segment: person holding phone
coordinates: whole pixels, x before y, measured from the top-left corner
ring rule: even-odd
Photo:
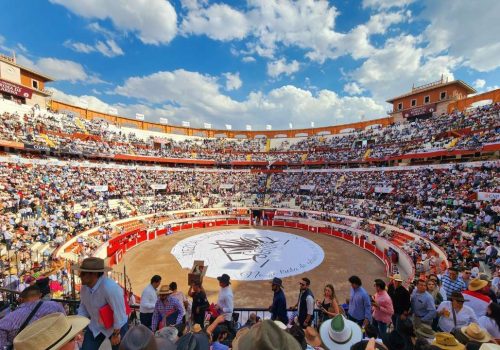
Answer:
[[[380,279],[376,279],[374,282],[374,285],[376,292],[371,298],[371,301],[373,313],[372,312],[373,319],[372,324],[377,328],[378,334],[381,338],[386,334],[388,325],[392,320],[392,316],[394,313],[394,309],[392,301],[386,290],[386,285],[384,281]]]
[[[327,284],[324,288],[324,296],[323,301],[317,300],[316,303],[318,308],[321,312],[319,316],[320,322],[321,323],[341,313],[340,307],[336,298],[335,292],[334,288],[332,284]]]

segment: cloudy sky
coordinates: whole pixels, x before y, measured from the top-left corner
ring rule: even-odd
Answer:
[[[106,112],[115,107],[120,115],[132,117],[141,112],[150,121],[168,120],[173,125],[188,120],[194,128],[207,123],[218,129],[229,123],[235,129],[243,129],[248,125],[260,130],[270,123],[274,129],[307,127],[340,124],[385,116],[390,107],[384,100],[409,90],[413,83],[420,84],[438,80],[441,75],[465,81],[481,92],[500,86],[500,20],[500,0],[360,0],[297,0],[249,0],[245,1],[171,0],[18,0],[4,3],[0,15],[0,52],[9,54],[15,50],[18,63],[38,70],[57,79],[51,86],[55,98],[77,104],[86,103],[88,108]]]

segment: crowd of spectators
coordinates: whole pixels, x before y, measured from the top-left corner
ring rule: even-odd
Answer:
[[[500,193],[499,162],[486,162],[479,166],[453,165],[449,167],[336,171],[305,171],[271,173],[215,169],[202,171],[189,169],[173,170],[99,162],[91,163],[59,162],[53,165],[47,157],[36,160],[2,161],[0,165],[0,222],[2,286],[22,291],[39,282],[52,283],[50,287],[65,293],[69,290],[68,272],[64,264],[54,269],[60,262],[52,260],[52,251],[83,231],[98,227],[96,234],[77,239],[78,253],[81,258],[89,257],[101,244],[122,230],[110,222],[139,214],[157,214],[150,222],[152,227],[163,222],[165,211],[196,208],[259,206],[294,208],[344,214],[361,219],[357,228],[391,239],[391,232],[369,223],[368,219],[397,226],[420,235],[422,239],[407,242],[403,247],[416,263],[426,258],[430,240],[441,247],[454,267],[435,280],[441,297],[427,283],[432,276],[418,282],[413,297],[428,299],[427,293],[433,297],[434,313],[430,319],[437,322],[451,312],[463,310],[454,304],[462,299],[453,292],[463,292],[471,281],[466,272],[479,281],[481,262],[491,267],[496,275],[500,263],[495,246],[500,232],[500,201],[478,199],[478,192]],[[275,149],[265,153],[266,140],[232,140],[218,139],[176,140],[121,132],[120,128],[101,120],[87,121],[73,116],[36,111],[22,116],[5,113],[1,115],[0,139],[56,148],[69,153],[134,154],[168,157],[227,160],[303,161],[308,160],[350,161],[362,159],[370,150],[370,157],[382,157],[447,148],[474,149],[487,143],[499,143],[499,104],[486,106],[466,113],[455,113],[418,122],[401,124],[331,137],[310,137],[296,143],[283,143]],[[488,282],[490,300],[495,302],[500,292],[500,278]],[[498,306],[491,306],[492,319],[499,323]],[[34,256],[35,246],[44,246],[41,256]],[[452,332],[442,321],[437,327],[446,332]],[[453,269],[463,271],[458,283]],[[413,310],[419,321],[430,321]],[[492,323],[492,330],[500,333],[499,324]],[[469,320],[464,326],[479,322],[477,317]],[[339,223],[354,224],[347,219]],[[485,282],[474,282],[484,287]]]
[[[169,138],[122,128],[101,119],[86,120],[70,114],[56,114],[34,109],[31,114],[4,113],[0,115],[0,139],[51,148],[61,153],[81,155],[111,155],[120,154],[189,159],[206,159],[224,163],[235,161],[247,161],[284,162],[295,164],[307,161],[320,161],[332,163],[361,162],[367,159],[380,159],[408,154],[447,150],[475,150],[486,144],[499,143],[500,118],[499,114],[500,104],[492,104],[466,112],[455,112],[448,115],[435,116],[425,120],[394,124],[386,127],[375,127],[363,131],[356,130],[345,134],[307,137],[295,142],[284,141],[270,149],[266,149],[267,141],[263,138],[237,140],[222,138]]]

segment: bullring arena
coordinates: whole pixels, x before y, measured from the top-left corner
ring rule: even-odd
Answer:
[[[292,276],[283,278],[283,282],[288,299],[292,303],[296,301],[299,292],[298,283],[303,276],[311,279],[313,292],[318,298],[322,297],[324,283],[334,283],[339,300],[344,300],[348,295],[350,286],[347,280],[353,274],[361,277],[367,284],[366,289],[372,289],[371,282],[372,276],[382,276],[386,274],[385,265],[371,253],[343,240],[325,235],[293,229],[271,228],[273,230],[290,233],[310,240],[318,244],[324,250],[324,258],[318,266],[309,271]],[[125,254],[121,262],[114,266],[115,271],[122,271],[125,266],[134,291],[140,291],[149,283],[150,275],[159,274],[167,281],[176,281],[180,290],[187,293],[187,274],[190,269],[182,269],[175,257],[171,253],[172,248],[183,239],[213,231],[239,229],[243,231],[249,226],[238,226],[234,227],[188,230],[161,237],[133,248]],[[272,292],[270,288],[269,278],[263,281],[244,281],[232,280],[232,287],[235,297],[235,306],[242,308],[250,308],[260,304],[264,306],[272,302]],[[209,300],[216,301],[219,288],[218,281],[214,278],[204,277],[204,284]],[[307,260],[307,256],[301,254],[288,256],[288,259],[298,261]]]
[[[325,350],[338,350],[331,342],[342,327],[360,336],[370,322],[375,330],[374,338],[384,338],[389,328],[398,337],[400,320],[409,333],[418,331],[422,322],[451,337],[451,320],[442,309],[470,301],[463,294],[481,301],[481,314],[464,321],[463,327],[478,323],[500,343],[500,259],[499,255],[500,217],[500,88],[478,93],[463,80],[442,79],[420,86],[387,101],[393,105],[389,116],[340,125],[284,130],[250,130],[233,130],[229,124],[223,129],[192,127],[184,121],[183,126],[145,121],[141,112],[133,119],[54,98],[43,89],[52,79],[16,63],[16,58],[0,55],[0,271],[0,348],[11,345],[3,328],[16,324],[11,318],[29,307],[34,309],[41,297],[53,300],[60,322],[79,319],[82,325],[93,319],[87,330],[81,329],[90,350],[98,349],[96,343],[119,343],[131,326],[153,339],[168,317],[167,306],[178,313],[165,327],[183,339],[200,336],[206,343],[222,341],[230,346],[240,325],[232,320],[236,313],[246,313],[240,320],[252,320],[249,313],[260,312],[264,319],[274,297],[280,302],[280,281],[290,307],[301,297],[301,307],[286,326],[266,320],[252,327],[249,332],[265,327],[294,342],[290,329],[297,329],[298,337],[319,331]],[[199,279],[210,302],[220,304],[191,318],[190,305],[203,294],[187,296],[190,279]],[[337,303],[347,308],[345,316],[341,311],[320,310],[308,295],[312,292],[315,300],[323,300],[325,285],[334,285]],[[175,299],[170,282],[176,282],[183,299]],[[285,322],[292,312],[276,301]],[[161,281],[149,283],[154,275],[161,275]],[[215,329],[229,338],[214,337]],[[63,313],[80,315],[68,320]],[[234,306],[230,298],[230,288],[234,294]],[[468,314],[479,311],[474,305]],[[297,339],[305,350],[305,340]],[[69,341],[77,342],[76,332]],[[312,282],[308,291],[306,277]]]

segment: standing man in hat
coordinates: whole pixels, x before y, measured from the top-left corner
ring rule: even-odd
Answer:
[[[217,302],[216,306],[221,312],[224,316],[225,320],[225,323],[232,323],[232,315],[234,307],[233,298],[233,294],[232,290],[230,286],[230,275],[224,274],[216,278],[218,279],[220,288]]]
[[[174,326],[182,323],[185,312],[183,306],[179,301],[179,300],[171,296],[173,292],[168,285],[163,285],[158,292],[159,298],[156,303],[153,314],[152,320],[152,324],[151,328],[153,332],[166,326],[174,325]]]
[[[153,312],[157,301],[157,290],[161,283],[161,276],[155,274],[151,279],[150,283],[143,291],[141,295],[140,308],[140,322],[145,326],[151,329]]]
[[[408,290],[402,284],[403,280],[400,274],[395,274],[392,278],[392,283],[390,283],[388,289],[388,293],[392,300],[394,309],[394,313],[392,319],[393,325],[397,328],[398,323],[401,318],[401,315],[407,315],[409,312],[411,304],[410,301],[410,294]]]
[[[478,278],[476,279],[472,279],[469,284],[468,289],[462,293],[467,299],[464,305],[471,307],[474,311],[477,318],[481,317],[486,315],[487,307],[492,301],[488,294],[488,282]]]
[[[116,282],[105,275],[105,272],[111,271],[109,267],[105,267],[104,260],[96,257],[91,257],[83,260],[82,264],[74,270],[79,272],[82,285],[80,295],[80,306],[78,310],[78,315],[86,317],[90,319],[88,329],[85,333],[81,350],[93,350],[98,349],[101,344],[106,338],[110,339],[113,350],[118,350],[121,339],[128,329],[128,319],[125,308],[124,291]],[[109,305],[113,314],[113,325],[106,329],[101,320],[101,312],[106,305]]]
[[[271,287],[273,292],[274,292],[272,305],[268,308],[272,315],[270,319],[280,321],[286,324],[288,323],[287,308],[286,303],[286,299],[285,295],[283,291],[284,287],[283,287],[281,279],[275,277],[272,281]]]

